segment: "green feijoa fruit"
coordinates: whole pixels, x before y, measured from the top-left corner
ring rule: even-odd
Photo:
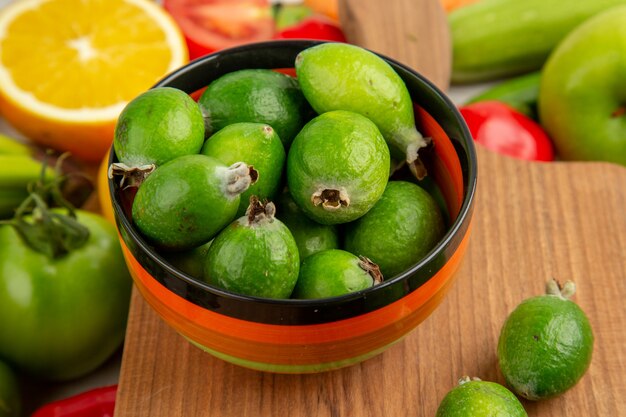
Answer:
[[[344,295],[369,288],[378,283],[382,282],[382,275],[377,266],[365,257],[358,257],[346,251],[339,249],[328,249],[313,254],[302,261],[298,279],[291,298],[307,299],[322,298]]]
[[[301,91],[298,81],[291,76],[267,69],[245,69],[228,73],[210,83],[199,99],[199,103],[206,119],[207,130],[212,133],[236,122],[247,122],[266,123],[274,128],[286,148],[287,148],[297,133],[310,117],[312,111]]]
[[[501,330],[497,351],[500,368],[509,387],[518,395],[530,400],[539,400],[557,396],[575,385],[581,378],[589,367],[592,357],[594,338],[589,320],[581,308],[568,298],[575,292],[575,284],[568,280],[561,289],[556,281],[552,280],[547,283],[546,294],[526,299],[516,307],[506,320]]]
[[[476,378],[463,377],[459,381],[459,385],[450,390],[442,400],[437,410],[435,417],[527,417],[527,414],[523,406],[514,394],[505,387],[495,382],[483,381]]]
[[[128,103],[119,116],[115,128],[114,143],[114,149],[119,161],[129,167],[136,167],[153,164],[157,166],[183,155],[197,154],[200,150],[204,141],[204,120],[199,106],[188,94],[181,90],[169,87],[159,87],[147,91],[141,94]]]
[[[334,225],[323,225],[314,221],[305,215],[295,202],[287,190],[279,195],[276,201],[277,207],[277,212],[276,217],[280,219],[290,230],[296,242],[298,249],[301,261],[311,255],[317,252],[328,249],[338,249],[340,244],[337,227]]]
[[[441,212],[436,202],[424,189],[413,183],[405,181],[389,181],[383,195],[373,208],[365,215],[359,219],[345,226],[345,235],[344,248],[352,253],[369,258],[379,266],[384,276],[388,279],[402,272],[415,264],[428,253],[443,236],[445,228]]]
[[[294,200],[307,216],[321,224],[338,224],[352,221],[363,215],[378,201],[384,190],[388,180],[390,162],[389,149],[375,124],[365,117],[354,112],[338,110],[327,112],[313,119],[305,125],[295,138],[287,157],[287,178],[289,190]]]
[[[145,180],[139,188],[132,205],[132,219],[142,234],[154,245],[165,250],[187,250],[206,243],[235,218],[240,199],[239,195],[247,189],[256,177],[254,169],[241,162],[227,166],[215,158],[204,155],[197,154],[179,157],[160,166]]]
[[[237,217],[244,215],[249,203],[250,196],[255,195],[261,200],[266,199],[273,200],[278,191],[285,162],[286,156],[283,144],[273,128],[267,124],[242,122],[229,125],[220,130],[207,139],[201,150],[202,154],[212,156],[226,164],[230,165],[238,161],[244,161],[249,165],[253,166],[258,175],[257,181],[246,190],[241,196]]]
[[[307,48],[298,54],[295,61],[296,72],[303,93],[315,111],[321,113],[333,110],[349,110],[362,114],[370,119],[377,125],[388,144],[394,158],[405,160],[416,177],[423,178],[426,174],[426,170],[418,157],[418,150],[428,145],[428,141],[416,128],[411,97],[403,81],[388,63],[375,54],[358,46],[342,43],[326,43]]]
[[[253,195],[246,215],[233,222],[216,236],[209,250],[204,268],[204,280],[216,286],[239,294],[267,298],[289,298],[298,278],[300,261],[297,246],[288,228],[279,220],[275,218],[275,207],[272,202],[262,203]]]
[[[198,279],[202,279],[204,264],[209,248],[212,244],[212,240],[200,246],[188,250],[173,252],[165,252],[161,254],[172,266],[189,275]]]

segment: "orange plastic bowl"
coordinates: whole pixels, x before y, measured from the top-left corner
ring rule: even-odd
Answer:
[[[428,255],[408,270],[370,289],[339,297],[316,300],[275,300],[238,295],[204,283],[174,268],[147,243],[131,222],[124,209],[127,205],[113,181],[108,182],[124,254],[135,283],[142,295],[163,320],[195,345],[220,358],[242,366],[265,371],[292,373],[318,372],[350,365],[374,356],[399,340],[418,325],[438,306],[453,283],[455,274],[468,245],[476,181],[476,159],[473,141],[462,118],[451,101],[420,74],[393,60],[383,57],[405,81],[415,104],[415,114],[418,128],[435,142],[428,163],[430,177],[441,191],[440,200],[449,218],[447,233]],[[298,52],[319,42],[290,40],[252,44],[226,50],[195,60],[162,80],[156,85],[176,87],[193,95],[223,74],[245,68],[261,68],[280,69],[291,68]],[[111,152],[110,162],[116,162],[115,152]]]

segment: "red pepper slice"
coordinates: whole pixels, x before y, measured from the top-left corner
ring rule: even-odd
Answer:
[[[554,150],[552,142],[541,126],[533,120],[504,103],[497,101],[484,101],[466,105],[459,108],[475,141],[496,152],[516,158],[534,161],[554,161]]]
[[[309,17],[311,18],[306,18],[296,25],[290,26],[277,33],[274,37],[276,39],[309,39],[346,42],[346,39],[340,27],[329,21],[323,20],[317,17]]]
[[[112,417],[113,415],[117,390],[117,385],[111,385],[90,390],[65,399],[53,402],[45,405],[35,411],[30,417]]]

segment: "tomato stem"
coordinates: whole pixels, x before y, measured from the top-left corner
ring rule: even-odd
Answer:
[[[44,254],[52,259],[57,259],[86,244],[89,237],[89,230],[76,220],[75,208],[69,201],[65,199],[61,191],[61,184],[68,178],[62,175],[62,164],[69,154],[63,154],[58,158],[55,168],[55,176],[51,179],[46,179],[46,172],[48,164],[47,158],[43,159],[41,175],[39,179],[28,186],[29,195],[16,210],[15,216],[11,219],[0,223],[12,226],[25,244],[33,250]],[[66,210],[68,214],[63,214],[50,209],[49,204],[53,204]]]

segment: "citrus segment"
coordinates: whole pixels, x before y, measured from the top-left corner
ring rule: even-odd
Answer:
[[[184,39],[175,23],[160,6],[147,0],[23,0],[11,4],[0,11],[0,111],[11,124],[35,142],[64,151],[71,151],[75,156],[94,161],[101,160],[112,141],[116,118],[128,101],[149,88],[166,74],[185,64],[188,60]]]

